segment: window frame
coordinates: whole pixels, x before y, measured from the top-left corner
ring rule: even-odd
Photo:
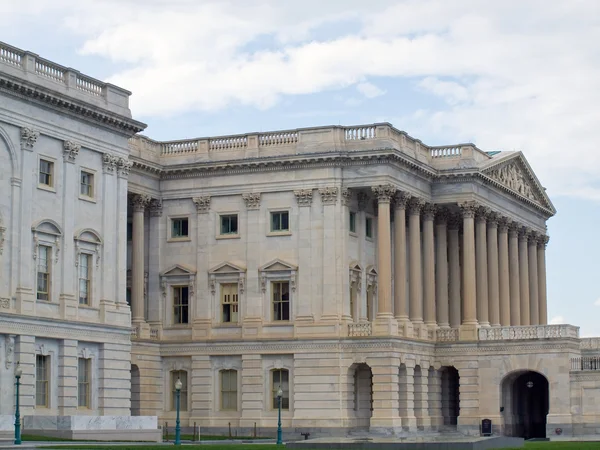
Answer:
[[[239,411],[238,398],[238,383],[240,378],[238,375],[238,370],[234,369],[221,369],[219,372],[219,406],[221,411]],[[233,384],[232,384],[230,379],[228,384],[228,388],[226,391],[224,385],[224,378],[227,373],[230,377],[232,373],[235,374],[235,379]],[[224,404],[225,395],[232,396],[233,393],[233,400],[229,398],[230,407],[225,407]],[[235,389],[231,389],[232,385]]]
[[[37,186],[39,189],[48,191],[52,192],[56,192],[56,158],[45,155],[38,155],[37,176]],[[42,162],[49,163],[49,173],[45,174],[49,177],[49,183],[41,182],[42,168]]]
[[[354,236],[358,235],[357,234],[357,222],[358,214],[354,211],[349,211],[348,219],[349,223],[348,228],[350,234]]]
[[[52,300],[52,265],[54,253],[53,246],[49,245],[46,243],[38,244],[37,251],[36,274],[36,301],[51,302]],[[46,272],[40,272],[41,252],[43,248],[46,255]],[[46,277],[46,291],[40,291],[40,274],[44,274]],[[46,298],[40,298],[40,293],[45,294]]]
[[[291,285],[290,280],[271,280],[270,283],[271,291],[270,289],[271,307],[271,322],[278,323],[287,323],[292,320],[291,309]],[[283,309],[283,305],[287,305],[287,319],[277,319],[277,304],[279,304]],[[277,301],[275,298],[276,291],[275,287],[276,285],[280,287],[281,296]],[[283,300],[283,288],[282,290],[284,284],[287,285],[287,300]],[[282,317],[286,315],[281,311],[280,313]]]
[[[190,317],[190,285],[182,285],[176,284],[171,286],[172,300],[172,310],[173,316],[172,325],[177,326],[187,326],[191,324]],[[183,289],[185,289],[187,294],[186,299],[187,304],[180,303],[176,305],[176,297],[175,293],[179,290],[183,294]],[[177,312],[176,314],[177,307],[180,309],[179,314],[182,315],[182,308],[185,308],[187,318],[186,322],[176,321]],[[181,300],[183,300],[183,295],[181,295]]]
[[[79,198],[82,200],[95,202],[96,196],[96,171],[86,168],[80,168],[79,183]],[[83,179],[84,174],[90,176],[90,182],[89,187],[90,193],[89,195],[82,192],[82,187],[84,186]]]
[[[239,282],[219,282],[220,294],[220,323],[224,324],[237,325],[240,321],[240,308],[239,310],[240,303]],[[230,320],[226,321],[225,318],[225,307],[229,305],[229,316]],[[225,295],[233,295],[234,297],[228,302],[225,301]],[[227,294],[226,291],[235,289],[235,294]],[[236,316],[235,320],[232,319],[234,312]]]
[[[374,220],[372,216],[365,216],[365,238],[369,240],[373,240],[374,238]]]
[[[91,358],[80,357],[78,359],[78,372],[77,376],[78,390],[78,404],[77,409],[91,409],[91,400],[92,366],[92,362]],[[81,393],[82,385],[84,385],[85,391],[85,397],[86,401],[85,404],[81,404]],[[85,379],[86,380],[82,381],[81,372],[81,365],[82,361],[85,368]]]
[[[278,208],[274,209],[269,209],[269,236],[278,235],[278,236],[285,235],[291,235],[291,214],[289,209],[282,208]],[[274,229],[273,223],[275,215],[280,215],[280,224],[283,223],[283,217],[284,213],[287,217],[287,228]]]
[[[92,287],[93,275],[93,254],[85,252],[80,252],[78,256],[78,265],[77,269],[78,277],[78,304],[81,306],[92,306],[92,295],[93,291]],[[81,287],[82,280],[85,280],[86,284],[87,294],[87,301],[82,304]],[[83,260],[87,261],[86,262],[87,274],[86,273],[87,278],[83,279],[81,273]]]
[[[270,405],[272,410],[278,410],[277,392],[280,386],[282,387],[283,395],[282,394],[281,409],[283,411],[290,411],[290,370],[286,368],[274,368],[269,371],[270,384],[271,386]],[[287,385],[282,386],[282,376],[284,372],[287,376]],[[279,381],[276,385],[275,376],[276,373],[279,373]],[[285,405],[285,401],[287,401],[287,405]],[[288,389],[283,389],[285,387]]]
[[[182,381],[182,387],[180,391],[180,411],[188,411],[189,407],[189,390],[188,386],[189,380],[188,381],[189,375],[188,370],[182,369],[177,370],[172,370],[169,372],[170,400],[170,411],[176,411],[176,393],[175,384],[178,378]],[[182,373],[185,375],[183,379],[181,377]]]
[[[234,239],[240,237],[240,216],[239,212],[219,212],[217,215],[217,239]],[[222,226],[224,218],[231,218],[236,217],[236,231],[234,234],[233,232],[223,233],[223,229]],[[231,227],[231,220],[230,225]]]
[[[168,221],[169,226],[168,237],[167,242],[174,242],[191,241],[191,223],[190,216],[186,215],[177,215],[173,216],[169,216]],[[183,221],[187,221],[187,235],[175,236],[174,231],[175,221],[182,221],[182,229],[183,227]],[[133,235],[133,228],[132,233]]]
[[[51,356],[37,353],[35,363],[35,382],[36,386],[35,395],[35,408],[42,408],[49,409],[51,404],[50,399],[50,389],[51,367]],[[40,383],[44,384],[43,385],[45,403],[38,403],[40,397],[38,394],[40,391]],[[44,378],[40,379],[40,367],[44,368],[43,369]],[[38,364],[42,359],[42,365]]]

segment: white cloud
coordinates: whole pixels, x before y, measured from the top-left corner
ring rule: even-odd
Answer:
[[[549,322],[549,324],[565,324],[566,322],[563,316],[554,316]]]
[[[594,303],[595,306],[600,306],[600,298],[598,298]]]
[[[137,117],[162,116],[198,111],[214,111],[242,104],[266,110],[286,96],[309,94],[353,86],[367,99],[384,93],[369,80],[377,76],[415,80],[415,88],[445,100],[447,107],[389,120],[415,136],[434,136],[438,142],[474,141],[482,149],[522,150],[551,195],[561,194],[600,200],[600,154],[595,147],[600,138],[600,59],[596,50],[600,37],[600,2],[589,0],[574,2],[550,2],[539,0],[509,0],[502,2],[423,0],[347,0],[288,2],[261,0],[202,1],[194,0],[150,0],[140,9],[138,0],[59,0],[49,3],[39,0],[24,0],[16,10],[5,2],[0,5],[0,17],[11,17],[1,27],[23,26],[14,18],[29,14],[45,21],[64,25],[81,40],[80,52],[118,62],[120,68],[107,80],[134,91],[131,105]]]

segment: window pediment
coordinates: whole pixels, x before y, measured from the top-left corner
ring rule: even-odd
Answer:
[[[296,280],[297,266],[279,259],[275,259],[259,268],[261,287],[262,293],[266,292],[267,280],[269,278],[278,278],[283,277],[290,280],[290,288],[293,293],[296,289]]]
[[[164,271],[160,275],[161,277],[184,276],[189,276],[197,274],[195,270],[182,265],[177,264]]]
[[[87,243],[100,245],[102,244],[102,240],[99,234],[95,230],[88,228],[79,231],[74,235],[74,239],[78,241]]]
[[[59,225],[54,221],[50,219],[44,219],[32,226],[32,231],[35,233],[42,233],[50,235],[58,236],[62,236],[62,232]]]
[[[286,262],[279,259],[275,259],[266,264],[260,268],[259,267],[259,272],[271,272],[292,271],[297,271],[297,266]]]
[[[209,274],[226,274],[245,273],[247,269],[241,265],[235,264],[231,262],[224,262],[209,270]]]

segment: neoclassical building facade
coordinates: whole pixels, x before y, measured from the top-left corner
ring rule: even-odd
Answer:
[[[128,92],[4,44],[0,44],[0,146],[2,195],[0,199],[0,329],[2,346],[0,422],[11,423],[12,374],[17,360],[23,369],[23,407],[30,429],[49,429],[63,415],[90,434],[96,431],[81,416],[128,416],[127,427],[150,433],[152,423],[175,425],[175,381],[182,381],[181,401],[183,426],[199,425],[204,432],[271,433],[276,428],[280,387],[284,431],[291,437],[373,432],[404,434],[438,431],[479,434],[481,419],[491,419],[494,432],[529,437],[594,434],[600,422],[600,407],[592,400],[600,388],[598,339],[580,339],[577,326],[547,324],[546,221],[557,212],[522,152],[486,152],[471,144],[430,146],[385,123],[347,127],[334,126],[160,142],[139,134],[146,126],[130,118]]]

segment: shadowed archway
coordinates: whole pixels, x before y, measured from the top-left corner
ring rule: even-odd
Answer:
[[[547,379],[540,373],[533,371],[517,371],[506,376],[502,382],[502,412],[504,420],[504,435],[522,437],[526,439],[541,438],[546,438],[546,421],[549,408],[549,384]]]
[[[140,373],[139,369],[137,365],[131,365],[131,416],[141,416],[141,402],[140,377]]]

